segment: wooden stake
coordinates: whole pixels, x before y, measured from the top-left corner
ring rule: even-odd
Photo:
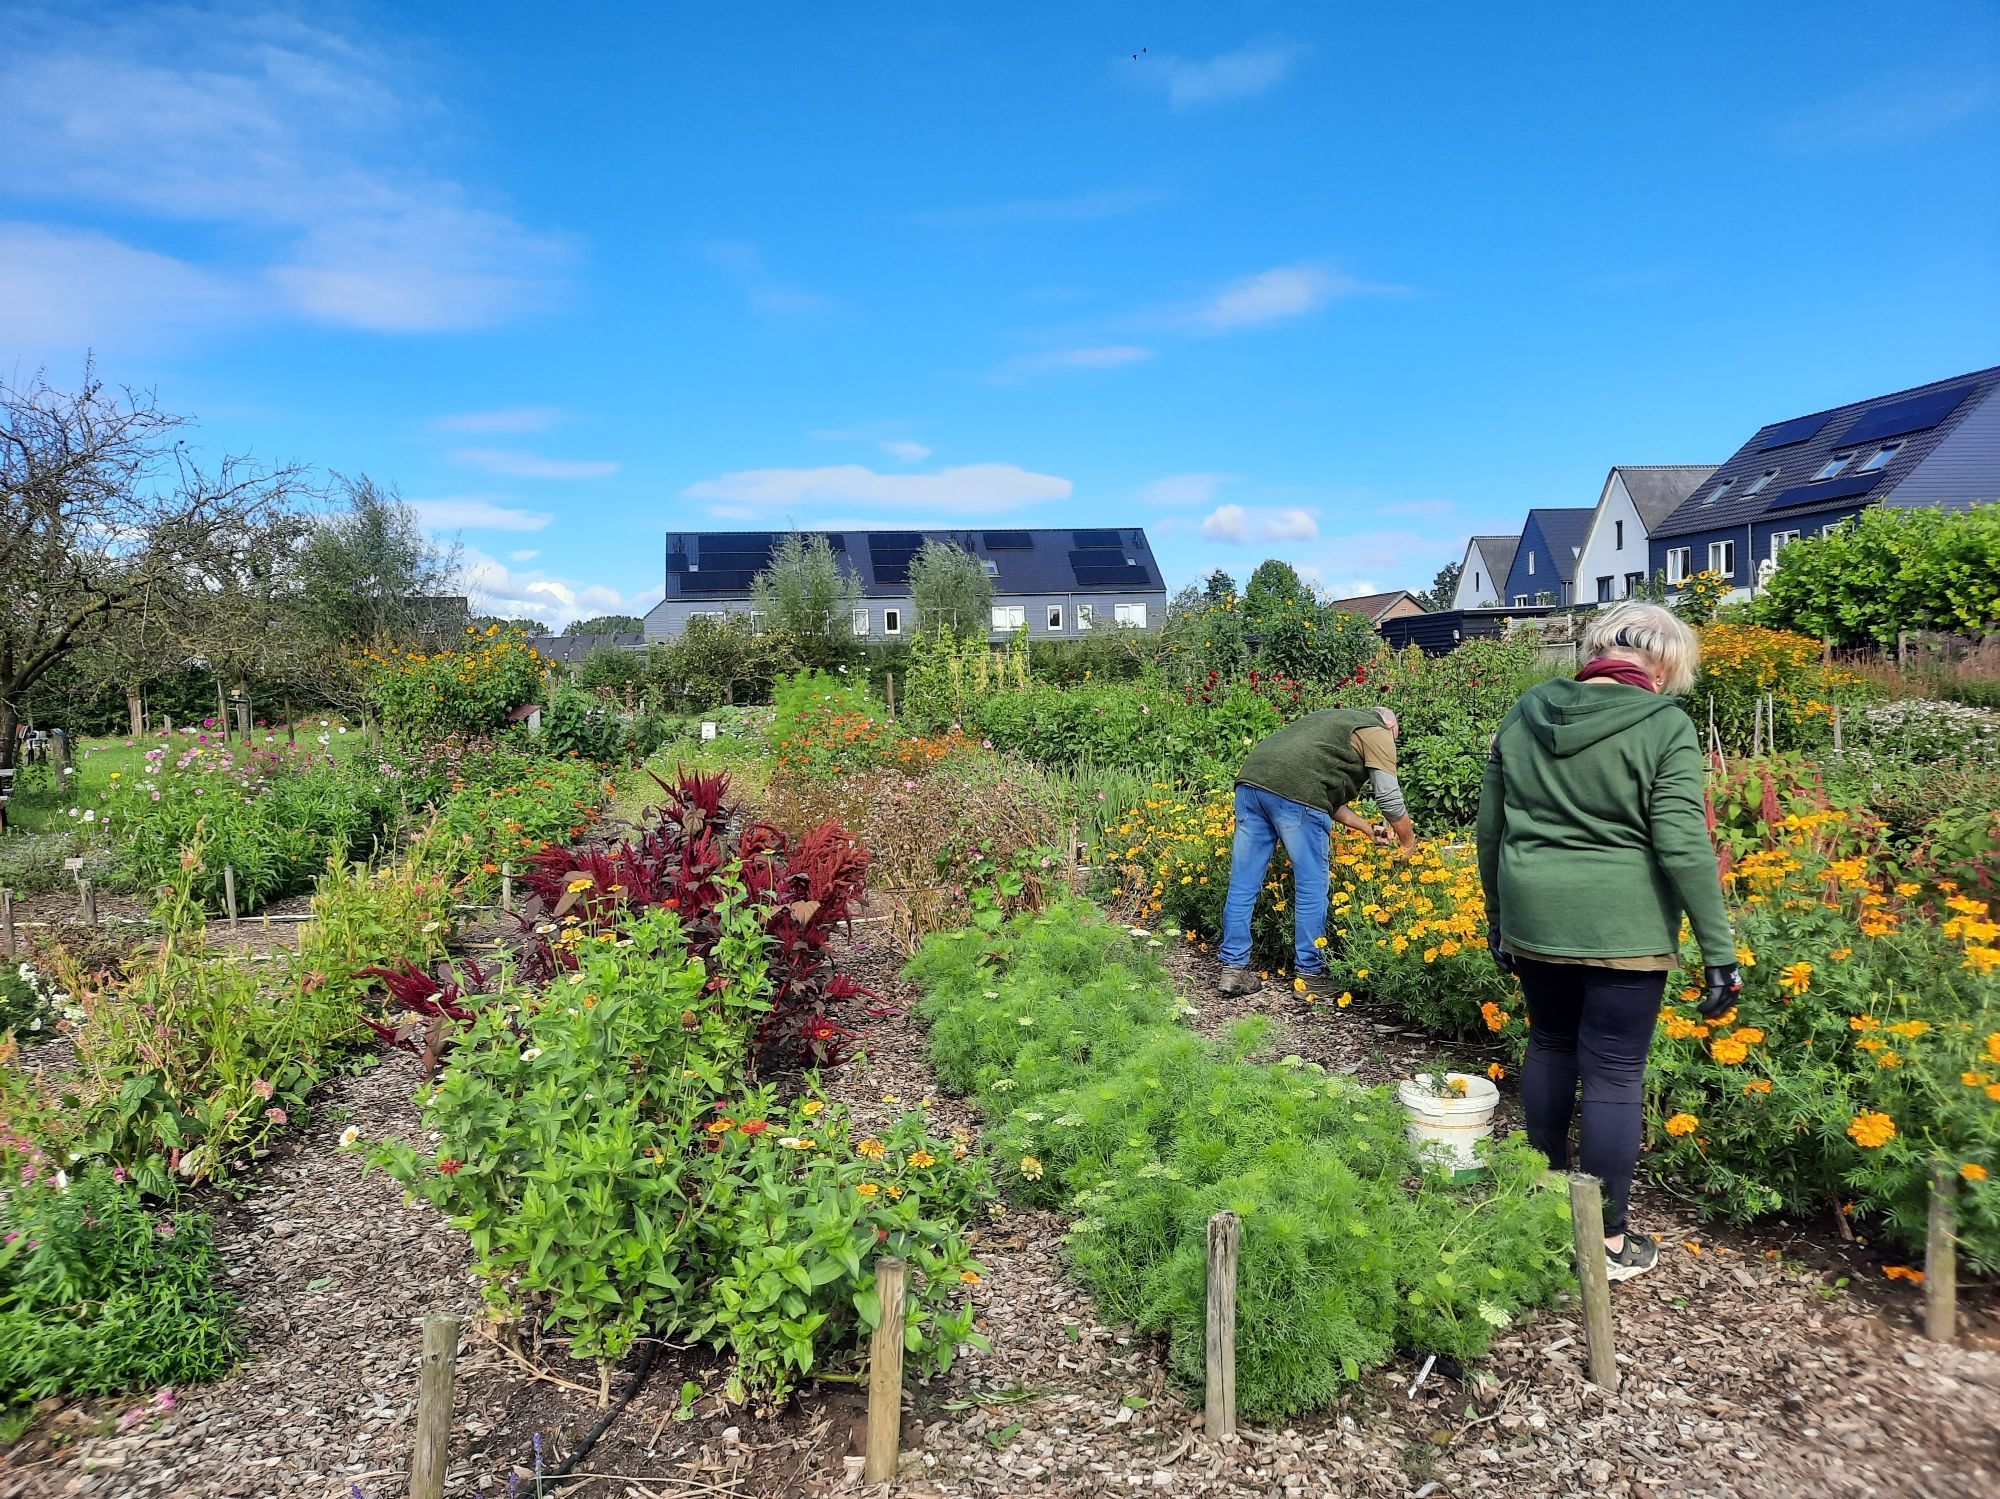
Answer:
[[[9,959],[15,959],[17,955],[17,943],[12,901],[13,893],[11,888],[0,888],[0,941],[4,941],[4,954]]]
[[[1843,750],[1843,725],[1842,708],[1837,704],[1834,709],[1832,730],[1833,734],[1833,753],[1840,754]]]
[[[1206,1368],[1204,1429],[1211,1438],[1228,1438],[1236,1435],[1236,1369],[1235,1346],[1236,1287],[1241,1222],[1234,1212],[1225,1210],[1212,1215],[1207,1224]]]
[[[501,909],[512,912],[513,904],[511,862],[503,862],[501,869]]]
[[[884,1258],[875,1263],[875,1285],[880,1313],[870,1344],[867,1428],[863,1477],[868,1484],[893,1481],[898,1465],[901,1417],[907,1263],[901,1258]]]
[[[1615,1361],[1601,1181],[1590,1174],[1575,1172],[1568,1175],[1576,1268],[1579,1281],[1592,1381],[1607,1393],[1616,1393],[1621,1379]]]
[[[431,1315],[424,1319],[410,1491],[411,1499],[443,1499],[454,1402],[455,1362],[460,1332],[460,1318],[450,1315]]]
[[[95,893],[92,883],[89,879],[79,879],[82,915],[85,922],[92,927],[98,926],[98,916]]]
[[[232,865],[225,865],[223,870],[225,909],[230,928],[234,930],[238,925],[238,915],[234,872]]]
[[[885,672],[885,683],[887,706],[887,716],[893,719],[896,715],[895,690],[894,674]]]
[[[1930,1339],[1946,1342],[1956,1341],[1956,1261],[1955,1202],[1958,1178],[1948,1165],[1935,1164],[1932,1171],[1925,1270],[1926,1315],[1925,1332]]]

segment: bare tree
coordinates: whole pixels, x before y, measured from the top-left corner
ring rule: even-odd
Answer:
[[[59,392],[40,377],[23,389],[0,383],[0,769],[13,766],[21,702],[30,688],[66,657],[101,650],[136,663],[172,646],[187,618],[210,604],[219,579],[237,570],[246,540],[287,511],[303,488],[299,469],[225,457],[212,471],[197,465],[179,431],[185,420],[160,411],[149,394],[108,389],[89,367],[77,392]]]

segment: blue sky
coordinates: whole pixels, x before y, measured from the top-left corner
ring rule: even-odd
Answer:
[[[1146,524],[1173,585],[1280,554],[1336,593],[1426,583],[1472,531],[1513,530],[1528,506],[1592,504],[1610,464],[1721,461],[1760,423],[2000,361],[2000,8],[1989,4],[1566,6],[1143,4],[105,6],[11,4],[0,26],[0,374],[73,384],[90,349],[104,375],[200,418],[203,445],[391,481],[442,531],[460,533],[484,601],[554,622],[658,598],[665,528],[856,524]]]

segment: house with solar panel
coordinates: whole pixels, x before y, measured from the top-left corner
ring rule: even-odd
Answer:
[[[2000,366],[1766,425],[1656,527],[1649,543],[1650,567],[1676,586],[1703,569],[1721,574],[1740,598],[1754,592],[1789,542],[1819,534],[1871,506],[1963,508],[2000,498]]]
[[[1142,528],[823,532],[841,568],[857,580],[860,595],[847,624],[857,639],[880,643],[911,638],[918,627],[909,587],[909,568],[918,550],[928,540],[958,545],[979,560],[993,583],[994,599],[987,630],[994,641],[1011,638],[1024,627],[1034,639],[1071,639],[1098,628],[1156,629],[1163,621],[1167,597],[1164,580]],[[647,641],[677,638],[690,619],[753,615],[751,584],[783,540],[783,532],[669,532],[666,537],[665,597],[644,618]]]

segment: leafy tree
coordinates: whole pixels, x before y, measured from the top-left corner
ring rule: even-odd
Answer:
[[[1219,602],[1225,599],[1234,599],[1236,592],[1235,583],[1230,574],[1218,568],[1207,574],[1202,585],[1202,594],[1209,602]]]
[[[1279,559],[1267,559],[1254,570],[1244,590],[1242,605],[1253,632],[1267,628],[1289,604],[1311,608],[1316,602],[1313,593],[1292,565]]]
[[[794,529],[778,544],[767,567],[752,580],[752,598],[755,609],[763,614],[768,627],[806,667],[825,669],[845,661],[856,653],[856,640],[850,623],[852,612],[862,596],[856,575],[842,568],[824,534],[806,535]]]
[[[454,643],[471,622],[458,593],[460,567],[456,546],[439,546],[426,535],[416,513],[393,487],[383,488],[365,474],[353,479],[336,474],[337,507],[321,516],[304,542],[300,567],[304,582],[302,606],[306,619],[325,639],[345,647],[372,644]]]
[[[926,540],[913,558],[908,575],[919,631],[945,630],[958,636],[988,637],[994,589],[982,560],[958,545]]]
[[[60,664],[97,654],[129,664],[162,655],[176,630],[201,610],[217,580],[240,576],[247,543],[290,509],[304,489],[298,469],[257,467],[240,458],[224,458],[212,471],[198,467],[178,433],[184,420],[160,411],[148,396],[108,389],[88,367],[79,390],[64,394],[40,378],[20,389],[0,382],[0,769],[13,765],[20,708],[32,689]]]
[[[1894,646],[1899,631],[1933,629],[1985,633],[2000,629],[2000,505],[1989,504],[1962,511],[1871,508],[1816,538],[1799,540],[1784,548],[1776,572],[1751,609],[1757,622],[1848,645]]]
[[[1438,571],[1429,590],[1415,595],[1427,610],[1438,611],[1449,609],[1461,576],[1463,565],[1461,561],[1451,561]]]
[[[607,614],[570,622],[561,633],[565,635],[578,635],[624,633],[641,633],[644,627],[642,617],[626,614]]]

